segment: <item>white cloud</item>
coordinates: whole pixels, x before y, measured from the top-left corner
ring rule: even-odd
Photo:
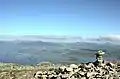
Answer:
[[[68,36],[44,36],[34,35],[32,36],[0,36],[0,40],[17,40],[15,39],[20,40],[30,40],[37,41],[38,40],[50,42],[92,42],[101,43],[110,42],[114,43],[115,41],[115,43],[119,42],[120,44],[120,35],[108,35],[95,37],[87,38],[78,37]]]
[[[113,41],[111,42],[115,41],[114,42],[120,41],[120,35],[109,35],[107,36],[100,36],[100,38],[98,39],[105,41]]]
[[[120,35],[104,35],[106,36],[101,36],[90,38],[86,38],[86,41],[90,42],[103,43],[109,42],[110,43],[115,43],[115,44],[119,43],[120,45]]]

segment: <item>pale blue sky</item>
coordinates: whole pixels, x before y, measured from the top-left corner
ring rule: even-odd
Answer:
[[[93,36],[117,34],[117,35],[120,34],[120,0],[0,0],[0,35],[32,35],[60,35],[65,36],[63,35],[72,36],[79,36],[86,37]]]

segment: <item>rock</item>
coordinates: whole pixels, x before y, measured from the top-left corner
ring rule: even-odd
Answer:
[[[64,66],[61,66],[59,69],[62,71],[63,71],[68,67]]]
[[[47,77],[47,75],[42,75],[42,79],[46,79]]]
[[[96,73],[95,78],[101,78],[102,79],[102,75],[98,74],[97,75]]]
[[[67,70],[65,71],[71,72],[74,70],[70,67],[69,67],[65,69]]]
[[[114,66],[116,65],[110,62],[106,64],[108,66],[112,68],[116,67]]]
[[[80,72],[80,75],[83,76],[85,75],[85,72]]]
[[[90,69],[94,67],[94,64],[90,63],[88,63],[84,65],[85,68]]]
[[[73,64],[72,65],[71,63],[70,68],[77,69],[79,67],[77,65]]]
[[[42,78],[42,75],[35,75],[35,78],[40,79]]]
[[[39,71],[35,74],[38,75],[42,75],[44,73],[41,71]]]
[[[70,76],[67,74],[62,74],[62,78],[68,78]]]
[[[57,69],[53,69],[52,71],[41,73],[43,72],[37,72],[36,75],[40,78],[42,74],[43,79],[45,79],[48,77],[46,76],[48,73],[50,78],[48,79],[118,79],[118,78],[117,74],[118,76],[115,66],[116,65],[110,62],[106,64],[105,61],[101,62],[102,61],[97,61],[95,62],[86,63],[82,64],[79,64],[79,66],[75,64],[71,64],[68,66],[62,66]],[[101,55],[103,55],[100,51],[98,54],[98,60],[103,60]]]
[[[33,75],[35,76],[33,77],[38,78],[42,78],[42,74],[44,74],[40,71],[39,71]]]
[[[115,79],[113,77],[109,77],[108,79]]]
[[[104,78],[105,79],[109,79],[109,75],[104,75],[103,79]]]
[[[86,77],[82,77],[81,79],[86,79]]]
[[[84,68],[82,70],[83,72],[87,72],[88,70]]]
[[[86,74],[87,78],[88,78],[94,74],[91,72],[87,72]]]

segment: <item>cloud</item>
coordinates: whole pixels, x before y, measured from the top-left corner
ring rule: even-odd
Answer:
[[[112,43],[116,43],[119,42],[120,44],[120,35],[105,35],[107,36],[102,36],[90,38],[86,38],[87,41],[94,42],[98,42],[103,43],[101,42],[105,43],[108,42]]]
[[[109,42],[114,43],[118,43],[119,42],[120,44],[120,35],[110,35],[102,36],[87,38],[83,38],[79,36],[78,37],[76,36],[77,37],[73,36],[48,36],[34,35],[29,35],[25,36],[0,36],[0,40],[23,40],[34,41],[38,41],[53,42],[88,42],[103,43]]]
[[[99,40],[106,41],[116,42],[120,42],[120,35],[110,35],[106,36],[101,36],[100,35]]]
[[[51,42],[80,42],[82,39],[82,37],[79,37],[75,36],[77,37],[73,36],[53,36],[49,35],[45,36],[39,35],[27,35],[23,36],[0,36],[0,40],[14,40],[12,41],[17,40],[23,41],[21,40],[26,41],[26,40],[31,41],[38,41]]]

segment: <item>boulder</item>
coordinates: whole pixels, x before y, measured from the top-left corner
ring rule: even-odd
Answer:
[[[71,63],[70,68],[77,69],[79,67],[77,65],[73,64],[72,65]]]

